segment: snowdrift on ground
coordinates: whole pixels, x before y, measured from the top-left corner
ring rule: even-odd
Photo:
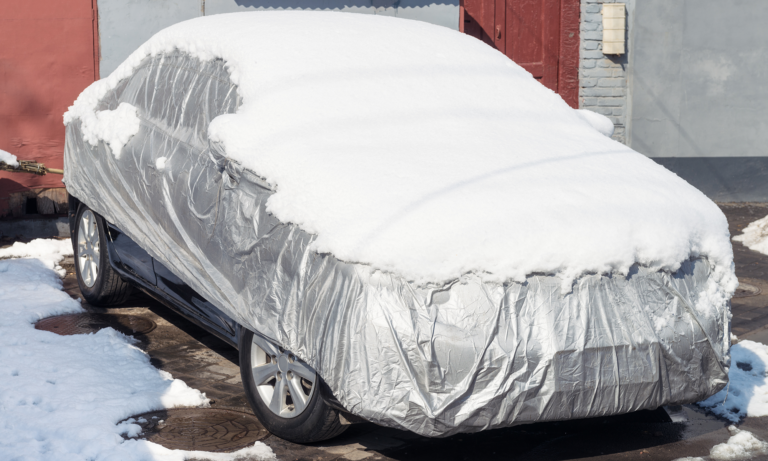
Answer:
[[[34,329],[34,322],[53,315],[84,312],[79,303],[63,292],[61,279],[51,268],[62,260],[64,244],[71,246],[70,240],[36,240],[28,244],[16,244],[12,248],[0,250],[0,257],[11,254],[36,256],[29,259],[0,259],[0,459],[33,461],[136,460],[157,460],[180,461],[190,458],[201,459],[233,460],[240,456],[251,456],[255,459],[271,459],[275,456],[262,442],[235,453],[225,454],[170,450],[150,442],[123,439],[122,434],[137,430],[138,425],[116,424],[134,414],[179,406],[199,406],[208,404],[205,395],[150,365],[149,356],[134,345],[134,340],[110,328],[92,334],[65,336]]]
[[[755,459],[759,456],[768,454],[768,443],[758,439],[751,432],[739,429],[734,426],[729,426],[728,430],[732,435],[726,442],[715,445],[710,451],[710,456],[706,457],[688,457],[676,459],[672,461],[737,461]]]
[[[15,258],[34,258],[44,263],[50,269],[54,269],[62,278],[66,273],[58,264],[64,257],[73,255],[73,247],[70,239],[57,240],[55,239],[35,239],[28,243],[16,242],[11,246],[6,248],[0,248],[0,259]]]
[[[768,216],[767,216],[749,224],[743,231],[743,234],[733,237],[733,241],[738,241],[742,243],[750,249],[764,254],[768,254]]]
[[[732,422],[737,422],[746,417],[759,417],[768,415],[768,384],[766,380],[768,367],[768,346],[749,340],[744,340],[730,348],[731,366],[729,370],[729,385],[716,394],[697,404]]]

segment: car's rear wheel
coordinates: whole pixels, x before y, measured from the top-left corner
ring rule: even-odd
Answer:
[[[329,439],[342,433],[348,427],[341,424],[337,410],[330,407],[322,398],[320,389],[321,381],[314,369],[287,351],[248,330],[243,330],[240,340],[240,364],[242,380],[248,400],[255,414],[268,431],[281,438],[298,443],[307,443]]]
[[[90,304],[100,306],[114,305],[123,303],[131,293],[131,286],[120,277],[112,268],[109,261],[104,220],[89,208],[81,203],[75,221],[76,225],[73,244],[75,260],[75,270],[79,287],[86,301]]]

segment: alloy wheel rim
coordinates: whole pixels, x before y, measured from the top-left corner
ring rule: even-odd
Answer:
[[[290,352],[267,341],[255,334],[251,346],[251,357],[252,373],[259,396],[272,413],[283,418],[295,418],[305,411],[316,388],[317,374],[313,369]]]
[[[92,211],[86,210],[81,216],[78,231],[78,264],[82,281],[87,287],[92,287],[95,283],[99,273],[100,251],[100,243],[98,230],[95,216]]]

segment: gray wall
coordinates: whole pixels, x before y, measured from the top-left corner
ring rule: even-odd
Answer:
[[[768,74],[768,0],[643,0],[636,3],[629,43],[631,61],[629,88],[632,102],[628,131],[628,145],[671,169],[713,198],[725,201],[768,200],[768,86],[765,82]]]
[[[172,24],[198,16],[232,12],[277,9],[302,9],[338,11],[385,15],[425,21],[458,30],[459,0],[372,0],[185,0],[98,0],[99,28],[101,53],[100,74],[102,78],[108,75],[134,50],[157,32]]]

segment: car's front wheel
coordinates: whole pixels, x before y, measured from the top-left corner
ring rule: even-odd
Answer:
[[[78,284],[81,292],[87,303],[98,306],[108,306],[122,303],[130,296],[131,287],[112,268],[109,261],[106,236],[106,231],[103,219],[86,206],[81,204],[77,213],[73,247],[75,259],[75,268]]]
[[[243,384],[250,404],[255,414],[267,430],[281,438],[298,443],[307,443],[329,439],[342,433],[348,427],[341,424],[338,413],[323,400],[320,389],[320,378],[312,368],[291,353],[244,328],[240,341],[240,365]]]

